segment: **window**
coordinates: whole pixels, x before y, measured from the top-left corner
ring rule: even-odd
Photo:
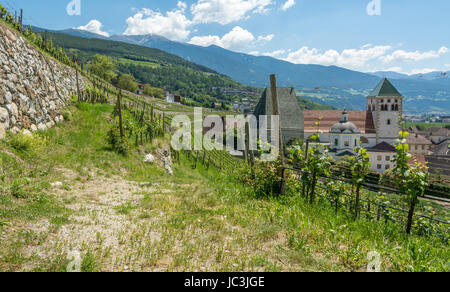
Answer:
[[[382,161],[382,156],[380,155],[378,155],[377,158],[378,161]]]
[[[374,111],[376,111],[376,108],[374,104],[372,107],[373,112]]]
[[[397,105],[395,105],[395,110],[398,111],[399,110],[399,106]]]
[[[338,139],[335,139],[335,146],[338,146]]]
[[[415,150],[418,150],[418,145],[415,145]]]
[[[390,103],[391,101],[389,98],[387,102]]]
[[[344,144],[344,146],[349,147],[349,141],[345,141]]]
[[[390,169],[390,165],[386,165],[385,168],[386,170]]]
[[[357,146],[358,146],[358,143],[356,138],[355,141],[354,145]]]
[[[390,156],[386,156],[386,161],[390,161]]]
[[[391,125],[391,120],[389,118],[387,121],[387,125]]]
[[[377,169],[381,170],[382,169],[382,165],[380,164],[378,164],[377,167]]]
[[[422,150],[425,150],[425,145],[422,145]]]
[[[395,111],[395,106],[396,105],[392,104],[391,109],[393,111]]]

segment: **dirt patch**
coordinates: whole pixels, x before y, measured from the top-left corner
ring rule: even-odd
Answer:
[[[133,238],[139,237],[139,241],[153,243],[161,240],[161,233],[151,227],[157,225],[160,218],[154,214],[138,219],[139,206],[145,194],[151,194],[167,196],[172,191],[166,190],[160,191],[153,186],[124,180],[119,177],[108,178],[97,176],[93,176],[95,172],[91,172],[91,178],[87,181],[76,180],[77,174],[71,170],[59,168],[56,170],[65,177],[64,184],[71,187],[67,188],[55,187],[50,191],[60,200],[68,203],[64,205],[74,213],[68,217],[68,222],[59,226],[51,223],[47,220],[42,220],[36,223],[24,224],[5,230],[7,238],[20,229],[26,230],[35,234],[42,234],[47,233],[46,240],[38,246],[26,245],[22,251],[23,256],[42,259],[51,259],[59,255],[66,255],[72,251],[79,251],[83,254],[89,251],[101,256],[104,260],[101,264],[101,271],[125,271],[140,267],[139,257],[132,254],[137,242],[132,242]],[[34,268],[37,263],[29,262],[22,268],[26,270]]]

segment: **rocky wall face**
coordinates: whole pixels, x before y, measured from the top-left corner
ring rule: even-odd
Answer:
[[[0,23],[0,139],[4,137],[6,131],[16,133],[23,129],[27,129],[31,131],[42,130],[53,127],[55,124],[63,121],[62,110],[69,101],[70,95],[77,92],[76,74],[75,70],[60,63],[41,52],[15,31]],[[79,78],[80,89],[85,88],[85,83]]]

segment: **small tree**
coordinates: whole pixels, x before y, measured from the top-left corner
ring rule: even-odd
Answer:
[[[369,173],[371,164],[369,160],[369,155],[366,149],[360,148],[355,148],[356,153],[355,156],[349,157],[348,161],[350,165],[350,168],[352,176],[352,182],[356,189],[355,209],[354,212],[355,219],[357,218],[359,211],[360,191],[361,187],[365,182],[366,177]]]
[[[319,131],[320,122],[316,122],[317,128],[318,126],[317,133],[313,135],[310,139],[316,143],[310,147],[306,147],[305,151],[295,147],[291,149],[291,153],[293,157],[295,163],[303,164],[302,173],[302,183],[307,186],[306,191],[309,196],[309,200],[311,204],[314,202],[315,192],[319,176],[323,175],[330,176],[331,160],[327,153],[326,148],[321,151],[320,146],[320,129]]]
[[[131,92],[134,92],[138,87],[138,85],[135,80],[133,76],[128,74],[124,74],[120,76],[118,80],[118,87],[122,89],[127,90]]]
[[[412,165],[408,164],[412,156],[409,153],[409,146],[406,142],[406,138],[410,134],[404,130],[399,133],[400,137],[396,142],[397,155],[393,160],[396,164],[392,172],[394,176],[395,182],[400,191],[405,197],[410,207],[408,214],[406,233],[410,235],[415,207],[418,201],[418,196],[423,195],[428,184],[428,174],[426,165],[417,162]]]

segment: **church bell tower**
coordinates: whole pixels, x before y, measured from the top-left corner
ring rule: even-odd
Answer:
[[[376,131],[376,144],[383,142],[393,145],[395,140],[399,137],[399,133],[401,130],[401,119],[403,103],[403,97],[387,78],[384,78],[370,94],[367,98],[367,110],[372,113],[373,120]]]

